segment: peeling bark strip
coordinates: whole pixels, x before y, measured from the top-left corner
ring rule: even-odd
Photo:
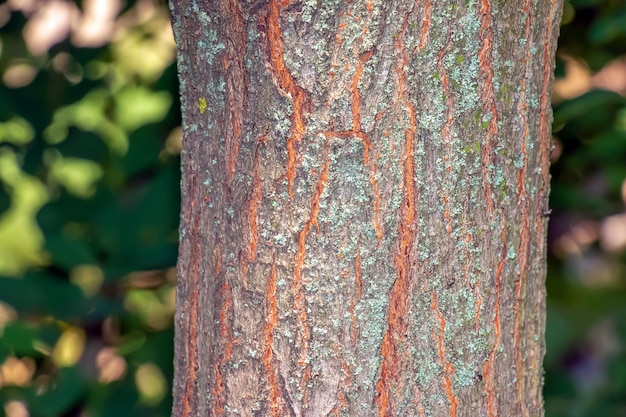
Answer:
[[[257,247],[259,239],[258,220],[258,212],[263,198],[262,191],[262,180],[259,173],[260,165],[260,145],[267,142],[267,138],[264,136],[259,139],[256,147],[254,160],[252,177],[253,185],[250,199],[248,205],[248,213],[247,217],[248,225],[248,247],[243,253],[241,259],[241,273],[244,284],[247,288],[247,275],[248,271],[247,266],[248,262],[255,262],[257,255]]]
[[[499,117],[497,109],[494,88],[494,83],[495,77],[493,65],[494,65],[494,57],[493,48],[494,40],[492,24],[492,8],[490,0],[480,0],[480,9],[479,14],[481,17],[479,36],[481,41],[481,47],[478,54],[480,69],[480,78],[479,85],[481,92],[481,100],[483,107],[482,122],[487,122],[488,126],[483,147],[483,168],[482,177],[484,186],[488,212],[491,213],[493,209],[492,191],[489,181],[489,177],[488,170],[492,163],[493,142],[498,136],[498,121]]]
[[[236,170],[237,158],[241,140],[243,119],[246,109],[246,91],[248,83],[244,60],[246,49],[246,29],[241,7],[238,0],[227,0],[225,3],[226,11],[232,15],[229,40],[230,47],[226,49],[226,53],[222,55],[222,64],[226,78],[227,104],[224,109],[228,112],[225,116],[225,134],[228,159],[226,180],[227,186],[230,190]]]
[[[280,28],[279,15],[280,9],[290,5],[290,1],[286,1],[270,0],[268,5],[267,22],[267,37],[270,56],[269,65],[274,81],[282,94],[291,98],[293,107],[293,112],[291,117],[292,127],[291,134],[286,143],[288,155],[287,177],[289,184],[289,196],[293,199],[293,184],[296,173],[296,147],[302,139],[306,129],[305,114],[308,98],[306,93],[295,81],[286,65],[284,60],[283,41]]]
[[[267,322],[265,328],[264,337],[266,346],[263,358],[263,364],[265,368],[270,393],[268,398],[269,404],[270,415],[278,417],[285,415],[284,408],[284,400],[282,397],[278,383],[277,372],[274,365],[273,350],[274,330],[277,324],[276,284],[277,278],[276,260],[274,256],[272,263],[272,268],[267,290],[266,305],[268,312]]]
[[[410,125],[405,131],[404,151],[402,155],[403,173],[403,199],[400,209],[399,218],[397,251],[394,256],[394,261],[396,272],[396,278],[389,295],[388,327],[382,341],[381,352],[382,360],[380,378],[376,386],[377,396],[377,403],[380,416],[393,415],[397,412],[393,399],[397,394],[397,390],[399,383],[398,377],[402,375],[403,357],[407,354],[401,346],[408,335],[407,314],[409,312],[408,299],[412,283],[415,279],[413,272],[413,256],[412,252],[415,241],[417,211],[416,207],[417,193],[415,181],[414,150],[414,144],[417,125],[414,104],[409,100],[405,67],[409,61],[409,55],[403,41],[410,13],[406,14],[396,42],[400,60],[395,68],[397,79],[398,102],[401,111],[406,111],[409,117]]]
[[[526,417],[542,415],[542,360],[544,355],[546,218],[542,214],[549,190],[550,90],[562,0],[497,1],[493,0],[362,0],[340,1],[304,0],[172,0],[172,22],[177,44],[183,118],[182,192],[175,348],[174,417],[246,415],[305,417],[330,416]]]
[[[446,355],[444,343],[444,338],[446,326],[446,321],[438,308],[437,298],[436,294],[433,290],[431,293],[432,300],[432,304],[431,308],[440,324],[439,325],[439,331],[435,335],[437,342],[437,349],[440,362],[445,365],[444,380],[444,384],[446,396],[450,404],[450,411],[449,413],[451,417],[457,417],[458,400],[453,391],[452,382],[452,377],[454,373],[454,366],[446,359]]]
[[[498,408],[496,388],[496,380],[495,368],[496,356],[501,345],[501,341],[502,325],[500,311],[501,307],[502,289],[502,274],[507,255],[507,245],[506,247],[507,237],[504,230],[502,233],[502,250],[495,274],[495,309],[493,323],[495,342],[484,365],[485,390],[487,399],[487,415],[490,417],[498,416]]]
[[[298,236],[296,257],[294,271],[293,287],[294,301],[294,309],[297,313],[298,317],[298,332],[300,336],[298,343],[300,350],[300,358],[298,363],[304,370],[301,384],[302,390],[305,395],[307,391],[306,386],[308,382],[310,373],[310,367],[308,363],[309,340],[311,336],[311,327],[308,321],[308,317],[305,302],[305,294],[303,290],[303,282],[302,271],[304,266],[306,251],[306,240],[314,224],[319,227],[318,220],[318,216],[320,208],[320,200],[328,179],[329,161],[329,142],[326,144],[324,154],[324,165],[316,186],[311,202],[311,207],[309,216]]]
[[[380,214],[380,192],[376,178],[376,165],[374,159],[371,154],[374,148],[369,136],[362,131],[361,118],[361,100],[359,88],[359,82],[362,76],[365,63],[370,60],[375,50],[371,50],[361,55],[359,60],[351,86],[352,110],[352,135],[359,138],[363,141],[364,151],[364,162],[370,170],[369,180],[373,190],[373,220],[376,233],[379,242],[381,242],[383,237]]]

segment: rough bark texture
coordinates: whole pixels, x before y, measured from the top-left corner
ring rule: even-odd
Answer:
[[[174,416],[515,416],[543,416],[541,393],[545,318],[545,243],[549,181],[550,95],[554,53],[562,0],[302,0],[172,0],[174,30],[178,46],[184,133],[174,400]]]

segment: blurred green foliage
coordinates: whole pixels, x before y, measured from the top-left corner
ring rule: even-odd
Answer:
[[[100,2],[109,6],[93,14],[94,1],[52,2],[35,0],[0,4],[0,272],[0,415],[61,416],[168,416],[171,405],[174,294],[179,194],[180,119],[173,46],[166,5],[156,0]],[[626,294],[624,290],[626,258],[626,2],[618,0],[571,0],[565,5],[555,82],[552,214],[549,239],[548,317],[545,396],[547,417],[626,416]],[[54,24],[45,19],[52,12]]]
[[[165,3],[156,1],[83,2],[16,1],[0,4],[0,75],[0,282],[0,414],[7,415],[53,416],[89,415],[100,416],[170,416],[173,344],[172,318],[173,314],[179,195],[180,118],[175,65],[175,52]]]
[[[553,210],[549,231],[547,353],[544,364],[546,374],[544,392],[547,417],[565,417],[626,416],[626,123],[626,2],[611,0],[570,0],[565,6],[558,51],[553,101],[554,115],[553,127],[555,147],[552,153],[552,189],[550,205]]]

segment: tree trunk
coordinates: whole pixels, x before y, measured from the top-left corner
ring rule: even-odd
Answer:
[[[183,120],[182,196],[173,416],[525,416],[542,416],[542,361],[544,354],[546,216],[548,212],[551,79],[562,0],[302,0],[172,0],[180,77]]]

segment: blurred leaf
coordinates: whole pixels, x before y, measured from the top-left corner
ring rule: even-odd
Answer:
[[[0,339],[0,344],[3,345],[5,350],[10,352],[15,355],[20,356],[39,356],[40,354],[35,347],[38,339],[38,335],[39,331],[37,327],[23,322],[16,321],[6,325]]]
[[[65,140],[68,134],[68,129],[74,126],[85,131],[97,133],[113,151],[120,155],[126,153],[128,146],[128,140],[125,131],[107,117],[108,111],[108,107],[112,98],[109,92],[105,89],[101,88],[89,92],[80,101],[64,107],[55,112],[53,122],[44,132],[44,137],[47,142],[51,144],[57,144]]]
[[[135,381],[140,395],[140,399],[144,404],[153,405],[159,404],[164,398],[168,385],[160,369],[152,363],[141,364],[135,373]]]
[[[563,7],[562,17],[561,21],[561,25],[566,25],[572,21],[574,19],[576,11],[574,6],[568,1],[565,1]]]
[[[33,127],[24,119],[20,117],[13,117],[13,118],[5,122],[0,123],[0,143],[7,142],[17,145],[23,145],[29,142],[34,138],[35,134]]]
[[[110,257],[104,268],[108,276],[122,276],[134,271],[166,267],[174,264],[176,255],[176,235],[180,197],[178,192],[179,172],[177,166],[169,165],[146,183],[134,185],[132,190],[127,191],[126,196],[123,202],[112,201],[98,213],[95,224],[102,247],[106,249]]]
[[[96,417],[136,417],[138,413],[137,405],[139,398],[136,386],[132,380],[126,380],[104,385],[100,385],[91,391],[86,408],[91,416]]]
[[[146,344],[146,336],[145,332],[134,331],[128,333],[121,338],[118,342],[117,348],[117,352],[121,355],[127,355],[139,349]]]
[[[100,137],[92,132],[82,130],[72,127],[68,129],[68,134],[64,140],[56,145],[58,152],[65,157],[71,157],[91,160],[102,163],[109,154],[109,147],[102,141]]]
[[[52,352],[52,361],[59,367],[66,367],[75,365],[83,354],[85,349],[86,336],[84,331],[80,328],[72,326],[64,330],[61,336],[57,342]]]
[[[174,330],[171,325],[162,331],[156,331],[146,332],[146,342],[137,350],[133,351],[128,355],[130,360],[138,363],[153,362],[159,366],[168,381],[172,381],[173,375],[173,363],[170,359],[174,353]]]
[[[36,388],[32,388],[26,391],[29,407],[32,412],[31,416],[52,417],[62,415],[71,408],[75,406],[80,399],[86,395],[89,386],[80,374],[80,370],[76,367],[65,367],[58,370],[55,376],[54,381],[47,390],[40,390]]]
[[[0,278],[0,300],[4,301],[12,306],[21,314],[51,315],[60,320],[72,322],[86,322],[100,320],[112,315],[118,314],[122,312],[121,300],[109,300],[100,296],[87,299],[79,287],[61,279],[56,278],[44,272],[29,272],[22,279]]]
[[[48,251],[52,263],[57,266],[69,271],[73,267],[78,265],[95,263],[96,259],[90,246],[82,239],[74,239],[62,234],[49,234],[46,239],[45,249]]]
[[[26,174],[20,169],[16,155],[12,152],[0,149],[0,180],[9,186],[11,191],[11,207],[0,216],[0,274],[19,274],[26,267],[43,263],[43,258],[40,252],[43,241],[43,237],[35,221],[35,212],[47,201],[47,192],[42,183],[34,177]]]
[[[90,198],[86,199],[69,194],[65,189],[61,189],[58,196],[47,204],[42,207],[37,216],[41,229],[47,234],[57,234],[69,224],[73,224],[72,231],[74,236],[83,239],[87,239],[92,228],[91,222],[100,210],[105,210],[108,205],[114,200],[115,196],[110,188],[101,183],[97,183],[95,192]]]
[[[95,190],[95,182],[99,180],[103,174],[101,166],[95,162],[80,158],[64,157],[60,156],[51,164],[49,175],[65,187],[72,193],[78,196],[85,197],[89,197]]]
[[[129,150],[123,158],[121,162],[126,177],[132,177],[156,165],[159,155],[163,148],[163,133],[158,125],[154,124],[150,124],[141,127],[134,131],[130,137],[130,145]]]
[[[604,44],[622,38],[626,38],[626,7],[620,11],[615,11],[594,21],[589,30],[589,38],[591,42],[597,45]]]
[[[623,106],[626,102],[625,98],[615,92],[603,90],[594,90],[573,99],[565,102],[555,108],[553,126],[557,127],[568,122],[574,122],[587,123],[594,118],[599,118],[604,121],[606,116],[615,115],[619,106]]]
[[[157,121],[163,118],[168,110],[172,101],[170,93],[165,91],[157,92],[153,92],[144,87],[126,87],[118,92],[115,96],[116,102],[116,121],[128,131],[132,131],[143,125]]]
[[[589,162],[598,161],[604,161],[604,166],[608,162],[612,162],[616,165],[621,165],[626,155],[626,131],[620,131],[610,130],[598,135],[597,135],[591,143],[589,147],[585,152],[588,156],[587,158]]]

